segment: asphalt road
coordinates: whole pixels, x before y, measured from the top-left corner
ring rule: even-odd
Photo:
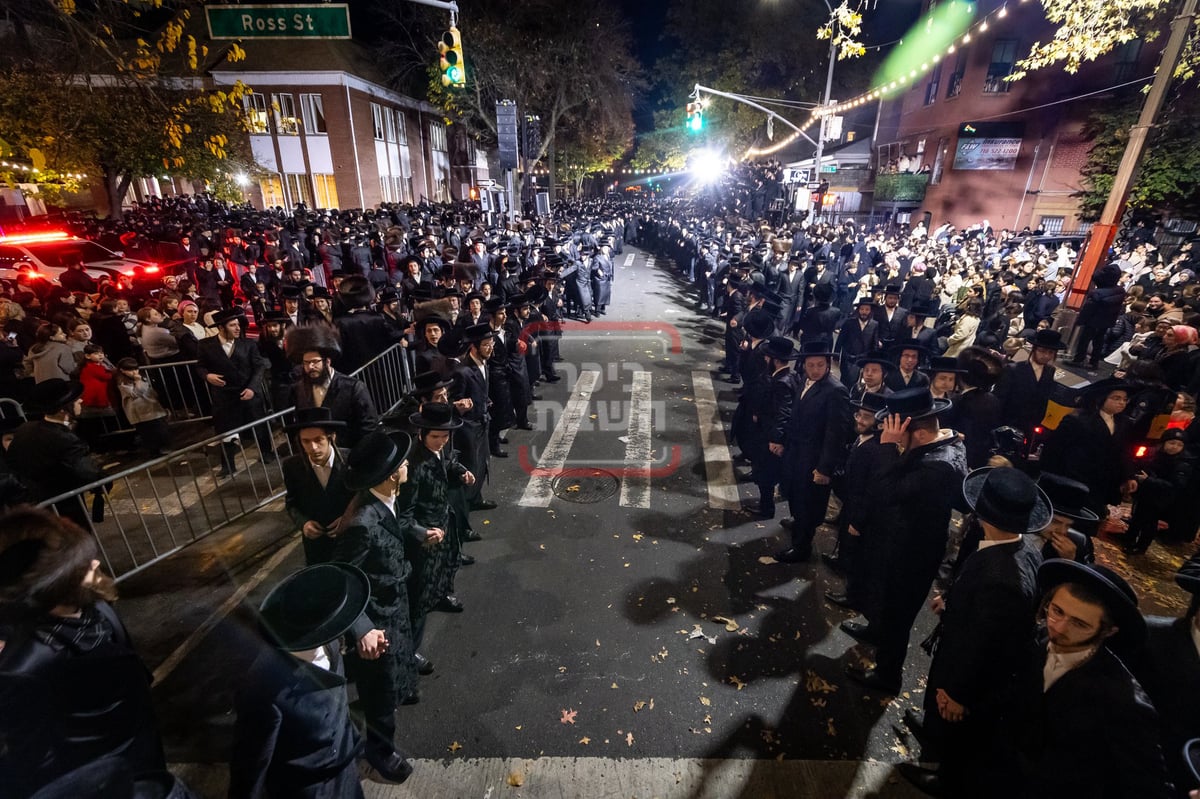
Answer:
[[[727,421],[737,395],[713,375],[723,336],[720,324],[696,314],[689,294],[673,271],[629,247],[618,257],[613,304],[604,318],[568,329],[562,343],[564,381],[540,387],[533,432],[510,431],[507,460],[493,459],[493,480],[484,493],[502,507],[471,519],[485,540],[467,546],[479,562],[459,572],[457,591],[467,612],[431,616],[423,649],[437,670],[422,681],[420,704],[399,709],[399,746],[419,760],[417,777],[402,789],[375,789],[379,796],[489,796],[493,788],[524,796],[609,796],[608,792],[580,786],[579,779],[612,780],[613,796],[661,795],[655,776],[671,772],[688,795],[739,796],[915,796],[888,774],[888,764],[914,757],[915,745],[900,723],[904,708],[918,705],[928,659],[913,645],[903,694],[894,700],[865,692],[842,676],[842,667],[862,654],[836,626],[847,614],[822,601],[822,592],[839,581],[819,562],[796,566],[777,563],[769,555],[783,544],[777,522],[753,520],[738,509],[738,491],[749,501],[755,488],[734,483],[723,435],[712,423],[717,410]],[[155,692],[170,758],[214,796],[221,792],[221,767],[231,745],[233,685],[256,651],[247,611],[279,577],[303,564],[283,513],[270,508],[122,584],[120,609],[157,680]],[[1142,586],[1156,609],[1175,610],[1184,598],[1165,578],[1182,553],[1154,548]],[[553,785],[512,785],[554,765]],[[743,761],[715,783],[712,763]],[[535,471],[548,465],[565,469],[556,481]],[[832,548],[832,531],[823,527],[817,549]],[[932,625],[925,613],[913,637],[919,641]]]

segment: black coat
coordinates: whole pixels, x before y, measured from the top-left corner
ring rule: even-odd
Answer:
[[[1191,634],[1191,619],[1185,618],[1147,617],[1147,640],[1140,662],[1134,669],[1144,689],[1158,711],[1161,722],[1163,747],[1169,770],[1180,795],[1188,788],[1197,787],[1181,756],[1185,741],[1200,737],[1200,657]]]
[[[235,697],[237,717],[234,744],[230,761],[230,799],[254,799],[258,797],[276,797],[280,799],[338,799],[362,796],[356,759],[362,745],[350,718],[343,660],[338,640],[325,646],[331,664],[328,671],[275,649],[264,649],[254,661]]]
[[[1043,450],[1042,465],[1043,470],[1071,478],[1087,485],[1090,491],[1090,508],[1103,519],[1107,516],[1106,504],[1119,504],[1121,500],[1120,486],[1132,473],[1127,421],[1120,415],[1114,419],[1114,434],[1110,432],[1097,411],[1077,411],[1065,417],[1047,441]]]
[[[790,478],[792,487],[811,484],[814,470],[831,477],[842,463],[845,443],[850,435],[851,425],[847,389],[831,374],[814,384],[805,396],[801,397],[805,380],[802,372],[792,374],[794,396],[785,425],[785,449],[783,458],[787,473],[781,477],[786,481]]]
[[[286,493],[285,509],[298,528],[302,528],[309,521],[314,521],[326,528],[343,515],[355,495],[345,486],[344,479],[346,450],[340,448],[334,457],[330,476],[325,487],[322,487],[305,453],[293,455],[283,460],[282,469]],[[333,559],[336,540],[328,536],[313,539],[303,536],[302,540],[307,564],[323,563]]]
[[[854,315],[844,321],[841,325],[836,344],[835,349],[841,356],[843,367],[852,362],[854,358],[878,350],[880,343],[880,324],[875,320],[869,320],[864,327],[860,322],[858,316]]]
[[[149,675],[112,608],[101,602],[85,609],[79,619],[48,618],[11,630],[0,656],[0,768],[0,795],[19,797],[30,796],[37,787],[101,757],[118,756],[137,774],[166,771],[166,764],[152,709]]]
[[[951,411],[945,421],[946,425],[964,435],[968,466],[972,469],[986,466],[992,444],[991,431],[1001,424],[1001,402],[995,395],[982,389],[973,389],[963,393],[955,400]]]
[[[842,316],[841,310],[828,304],[819,304],[803,309],[793,323],[793,327],[801,331],[800,339],[802,343],[810,343],[816,341],[824,341],[827,345],[832,345],[834,332],[838,330],[838,326]]]
[[[1033,765],[1035,795],[1041,799],[1060,799],[1064,797],[1095,797],[1102,799],[1165,799],[1170,795],[1161,744],[1158,714],[1142,688],[1118,658],[1102,645],[1088,661],[1060,677],[1040,698],[1036,733],[1028,738]],[[1034,677],[1040,677],[1047,655],[1044,645],[1035,659]]]
[[[82,439],[66,426],[42,420],[33,420],[25,423],[17,429],[6,455],[6,460],[11,470],[27,488],[35,501],[41,501],[101,479],[103,473]]]
[[[425,615],[444,597],[452,593],[461,549],[460,533],[463,521],[453,512],[450,501],[450,488],[461,484],[467,469],[457,460],[456,453],[447,446],[442,449],[443,458],[439,458],[418,441],[410,454],[408,480],[401,486],[397,500],[397,513],[407,534],[406,547],[414,572],[409,584],[411,617],[416,620]],[[423,545],[428,528],[441,528],[446,534],[442,541],[430,547]]]
[[[224,387],[208,384],[212,400],[213,421],[216,432],[222,433],[260,419],[266,415],[266,406],[263,394],[265,385],[263,377],[269,363],[259,353],[255,343],[244,339],[235,339],[232,354],[227,356],[224,351],[219,336],[211,336],[199,342],[197,350],[197,372],[200,378],[206,381],[209,374],[221,375],[225,383]],[[254,396],[248,400],[239,399],[242,391],[248,388],[254,392]]]
[[[1044,419],[1047,405],[1056,384],[1054,378],[1054,368],[1052,364],[1044,367],[1040,379],[1035,378],[1033,369],[1028,360],[1020,363],[1009,365],[1005,370],[994,392],[1000,401],[1000,423],[1022,430],[1028,436]]]
[[[334,365],[336,369],[345,373],[354,372],[401,340],[404,336],[387,322],[380,313],[368,311],[353,311],[335,319],[335,325],[340,335],[342,351],[340,357],[334,359]]]
[[[874,311],[874,317],[879,323],[879,337],[882,342],[894,342],[902,337],[907,323],[908,309],[898,305],[893,311],[892,319],[888,320],[886,306],[875,306]]]
[[[330,411],[333,419],[347,423],[347,427],[338,433],[338,444],[348,449],[353,447],[364,435],[378,427],[379,415],[365,384],[361,380],[335,370],[321,406]],[[292,401],[297,409],[314,407],[314,403],[311,386],[302,378],[292,385]]]
[[[905,382],[904,377],[899,368],[893,368],[886,371],[884,381],[884,385],[893,392],[902,390],[908,388],[915,388],[924,387],[930,385],[930,379],[927,374],[918,370],[911,374],[907,383]]]

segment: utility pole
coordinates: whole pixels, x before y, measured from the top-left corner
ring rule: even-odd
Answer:
[[[820,117],[820,124],[814,159],[814,174],[809,182],[821,182],[821,165],[823,154],[828,114],[822,113]],[[829,62],[827,70],[826,83],[821,107],[829,106],[832,88],[832,82],[836,59],[836,50],[835,37],[831,35],[830,39]],[[814,222],[818,215],[823,215],[823,208],[816,208],[812,216]],[[834,12],[826,0],[826,4],[832,18]]]
[[[1072,282],[1066,303],[1069,308],[1078,310],[1082,305],[1096,269],[1105,259],[1118,231],[1119,223],[1145,151],[1148,136],[1164,103],[1197,9],[1197,0],[1184,0],[1180,13],[1172,20],[1170,36],[1163,51],[1155,78],[1147,95],[1137,124],[1131,128],[1127,146],[1117,171],[1105,206],[1098,223],[1093,226],[1088,244]]]

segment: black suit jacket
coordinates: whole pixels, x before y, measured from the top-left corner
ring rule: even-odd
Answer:
[[[894,310],[892,318],[889,322],[887,315],[887,310],[885,306],[876,306],[874,310],[875,318],[879,323],[879,338],[885,342],[895,341],[901,337],[906,326],[909,310],[898,305]]]
[[[12,471],[29,490],[35,500],[41,501],[100,479],[103,473],[84,442],[70,429],[63,425],[42,420],[27,421],[17,429],[6,455],[6,461]]]
[[[345,461],[347,450],[339,448],[334,457],[330,478],[323,489],[305,453],[301,453],[288,457],[281,463],[286,492],[285,509],[298,528],[302,528],[308,521],[314,521],[326,528],[342,516],[355,494],[344,485]],[[308,565],[331,561],[336,541],[326,535],[316,539],[302,538],[306,559]]]
[[[1009,365],[1005,370],[995,392],[1001,403],[1000,415],[1002,424],[1013,426],[1029,435],[1044,419],[1047,405],[1055,385],[1053,364],[1044,368],[1040,379],[1035,378],[1032,367],[1028,361],[1020,363]]]
[[[875,320],[868,321],[865,327],[861,325],[856,314],[843,322],[840,329],[835,347],[835,351],[841,355],[843,363],[856,356],[864,355],[879,348],[881,333],[880,324]]]
[[[1186,789],[1196,787],[1183,759],[1182,750],[1186,741],[1200,736],[1200,656],[1191,635],[1191,620],[1186,618],[1149,617],[1146,643],[1141,662],[1134,669],[1146,692],[1159,713],[1162,730],[1162,741],[1169,771],[1181,796]]]
[[[379,416],[365,384],[360,380],[335,370],[321,407],[331,411],[333,419],[347,423],[347,427],[338,434],[338,443],[347,449],[351,448],[367,433],[373,430],[378,424]],[[311,386],[302,378],[292,385],[293,404],[298,408],[310,408],[315,406]]]
[[[815,383],[802,398],[805,379],[802,372],[794,374],[794,396],[784,428],[786,432],[784,459],[791,477],[804,483],[811,482],[813,469],[831,478],[842,462],[845,444],[851,429],[847,390],[832,374]]]
[[[1078,411],[1065,417],[1047,441],[1043,451],[1042,470],[1062,475],[1086,484],[1090,490],[1090,507],[1103,518],[1108,514],[1104,505],[1120,503],[1120,484],[1132,474],[1131,455],[1128,451],[1129,437],[1127,420],[1120,415],[1114,419],[1114,434],[1110,432],[1097,412]]]

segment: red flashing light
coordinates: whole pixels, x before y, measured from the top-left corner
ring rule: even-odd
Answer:
[[[1035,434],[1040,435],[1044,432],[1044,428],[1043,427],[1039,425],[1034,428],[1034,430]]]
[[[1148,451],[1148,447],[1144,445],[1137,446],[1135,453],[1135,458],[1141,458],[1145,457]]]
[[[41,233],[10,236],[0,236],[0,243],[12,245],[50,241],[58,241],[73,238],[70,233],[63,231]]]
[[[156,265],[150,265],[145,267],[143,271],[147,274],[156,274],[160,272],[160,267]]]

